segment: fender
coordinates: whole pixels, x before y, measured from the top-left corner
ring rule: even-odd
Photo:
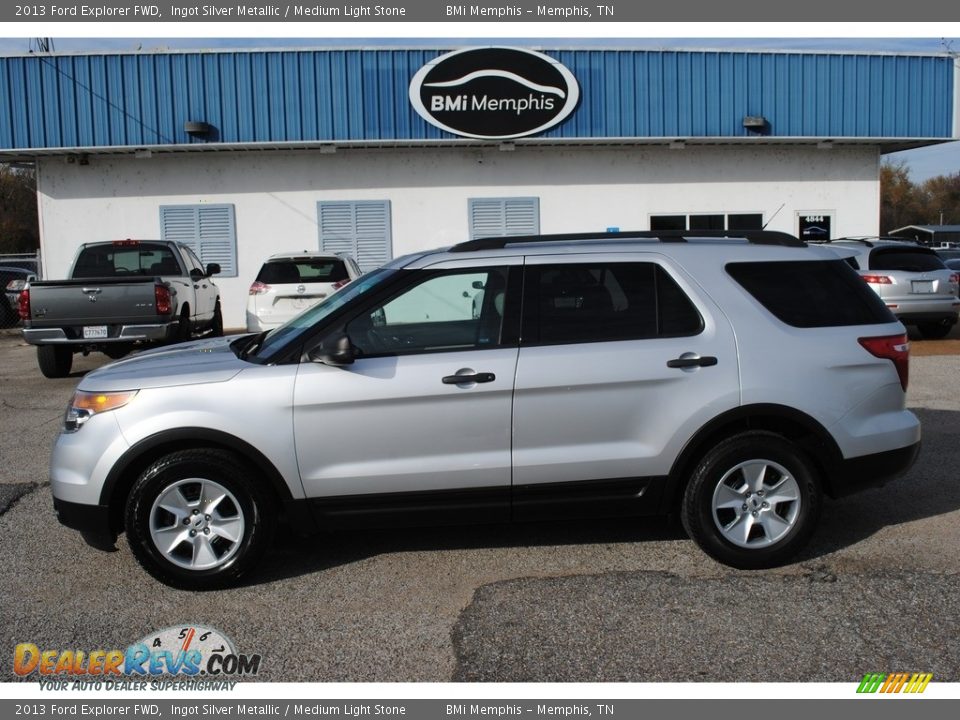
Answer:
[[[671,468],[661,510],[666,515],[674,512],[690,474],[697,463],[709,449],[724,439],[738,433],[753,430],[765,430],[778,433],[797,443],[807,454],[809,458],[820,471],[826,493],[832,497],[836,497],[832,479],[843,460],[842,453],[830,433],[814,418],[796,409],[776,404],[754,404],[735,408],[715,417],[698,430],[687,442]]]
[[[250,462],[270,486],[290,521],[297,529],[307,533],[315,531],[315,523],[305,503],[294,498],[284,478],[271,462],[258,450],[248,443],[230,434],[208,428],[184,427],[164,431],[140,440],[129,448],[112,467],[104,482],[100,497],[100,504],[110,508],[112,530],[117,531],[122,527],[123,501],[136,478],[149,464],[167,451],[200,447],[217,447],[232,451]]]

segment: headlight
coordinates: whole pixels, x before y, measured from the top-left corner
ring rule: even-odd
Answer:
[[[131,401],[138,391],[132,391],[100,393],[77,391],[69,403],[65,414],[63,426],[64,432],[70,433],[75,432],[91,417],[95,414],[109,411],[122,407]]]

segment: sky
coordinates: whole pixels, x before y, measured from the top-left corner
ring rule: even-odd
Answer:
[[[554,38],[508,37],[509,44],[540,47],[579,47],[751,49],[843,51],[897,53],[937,53],[950,52],[960,56],[960,37],[753,37],[701,37],[573,37]],[[360,36],[328,38],[308,37],[212,37],[203,37],[82,37],[50,38],[55,52],[64,53],[111,51],[127,52],[202,49],[220,49],[344,47],[413,46],[460,47],[465,45],[503,43],[505,37],[413,37],[364,37]],[[933,176],[960,173],[960,141],[886,155],[887,160],[906,163],[913,181],[919,183]],[[27,37],[11,38],[0,38],[0,56],[25,54],[38,49],[38,39]],[[449,29],[458,26],[437,23]],[[37,27],[36,32],[47,31],[45,27]],[[510,25],[500,25],[506,31]]]

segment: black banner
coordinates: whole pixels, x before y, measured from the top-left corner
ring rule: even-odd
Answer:
[[[178,0],[141,0],[89,0],[85,2],[41,0],[0,6],[0,22],[135,22],[139,23],[214,22],[289,22],[312,23],[363,22],[446,22],[469,23],[511,22],[560,23],[568,22],[603,23],[634,22],[807,22],[829,18],[831,22],[864,22],[864,4],[851,1],[809,0],[804,3],[777,3],[760,6],[752,0],[731,0],[721,3],[710,0],[687,0],[671,3],[604,0],[586,0],[582,2],[533,2],[527,0],[499,3],[473,3],[454,0],[385,0],[381,2],[310,0],[292,3],[279,0],[206,0],[201,2]],[[938,22],[945,36],[953,33],[942,24],[960,19],[960,3],[945,3],[941,0],[916,0],[908,4],[891,0],[877,0],[869,5],[869,22],[887,21]]]

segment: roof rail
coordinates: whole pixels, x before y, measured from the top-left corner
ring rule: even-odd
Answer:
[[[554,234],[514,236],[504,236],[480,238],[462,242],[450,248],[450,252],[468,252],[504,248],[508,245],[589,240],[613,240],[651,239],[671,243],[684,243],[689,238],[743,238],[752,244],[765,245],[776,245],[792,247],[806,247],[806,243],[794,236],[784,232],[761,230],[670,230],[654,231],[639,231]]]

